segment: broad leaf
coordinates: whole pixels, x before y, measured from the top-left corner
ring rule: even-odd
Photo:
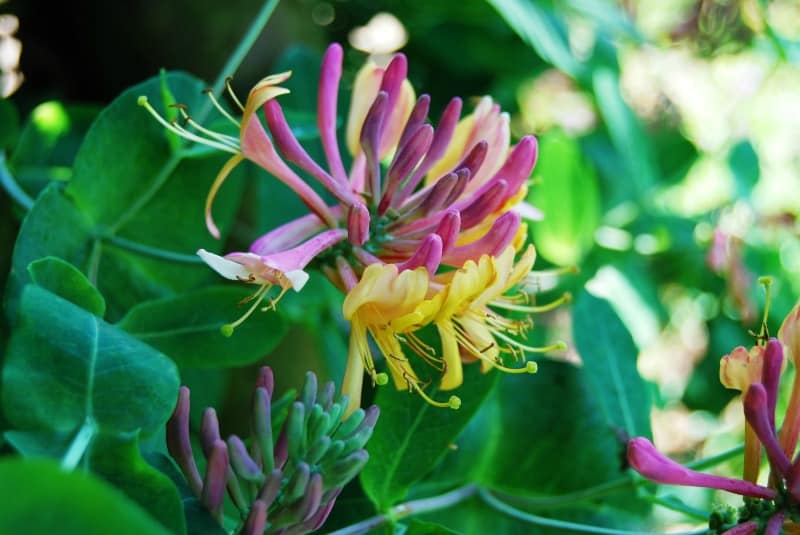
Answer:
[[[429,393],[433,397],[446,399],[453,393],[461,398],[462,404],[459,410],[433,407],[418,395],[396,390],[390,385],[379,388],[375,402],[381,409],[381,415],[367,449],[371,459],[361,474],[361,481],[366,493],[380,511],[385,511],[395,503],[404,498],[410,486],[424,477],[447,451],[460,432],[467,424],[495,383],[497,373],[481,374],[478,364],[464,367],[464,385],[453,392],[442,392],[432,387]]]
[[[578,352],[581,357],[588,384],[593,387],[597,405],[610,433],[616,433],[625,438],[651,435],[650,422],[650,408],[651,402],[648,390],[636,367],[637,349],[629,333],[609,303],[584,291],[577,297],[574,311],[573,334]]]
[[[541,158],[535,170],[535,177],[541,181],[531,189],[528,200],[545,214],[545,222],[530,226],[533,240],[540,254],[549,261],[561,265],[577,265],[592,246],[595,232],[600,222],[600,196],[596,175],[593,168],[582,157],[579,144],[562,133],[553,133],[545,136],[541,141],[540,148]]]
[[[130,310],[120,322],[119,327],[170,356],[181,366],[202,367],[221,367],[236,366],[251,363],[271,352],[283,338],[287,330],[287,325],[282,314],[275,311],[257,313],[237,328],[232,336],[227,338],[221,334],[220,329],[223,325],[232,322],[244,313],[240,304],[252,294],[252,287],[238,286],[213,286],[172,297],[141,303]]]
[[[98,317],[103,317],[105,310],[105,301],[102,296],[83,274],[75,267],[62,259],[50,256],[32,262],[28,267],[28,271],[33,282],[59,296],[77,305]]]
[[[0,500],[0,533],[57,533],[61,535],[104,535],[110,533],[121,535],[166,535],[170,533],[138,506],[117,490],[89,475],[78,472],[66,472],[51,461],[13,458],[0,461],[0,495],[9,498]]]
[[[5,415],[16,428],[27,430],[47,430],[70,433],[87,423],[107,432],[133,432],[140,429],[145,434],[153,433],[163,425],[173,409],[179,384],[176,367],[166,356],[75,305],[37,286],[29,285],[24,290],[20,304],[20,320],[9,343],[3,374],[2,398]]]

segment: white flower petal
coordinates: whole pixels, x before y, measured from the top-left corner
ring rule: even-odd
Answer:
[[[302,270],[293,270],[285,273],[286,278],[291,282],[293,288],[297,293],[301,290],[309,279],[309,274]]]
[[[243,265],[202,249],[196,251],[199,257],[215,271],[226,279],[233,280],[246,280],[250,278],[251,274]]]

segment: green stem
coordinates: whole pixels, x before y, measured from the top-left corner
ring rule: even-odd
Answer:
[[[651,494],[646,493],[641,495],[642,499],[656,505],[678,512],[682,513],[687,516],[703,522],[708,522],[709,516],[708,512],[695,508],[684,503],[676,498],[668,497],[664,498]]]
[[[181,263],[196,264],[202,264],[203,262],[198,256],[189,254],[179,253],[146,245],[114,235],[103,236],[102,239],[112,245],[134,252],[149,256],[157,259]]]
[[[699,471],[719,464],[730,459],[731,458],[741,454],[744,450],[744,444],[741,444],[712,456],[687,463],[685,466],[690,469]]]
[[[96,433],[97,427],[92,419],[89,416],[76,434],[62,459],[61,464],[62,468],[66,470],[73,470],[78,464],[83,457]]]
[[[24,191],[11,174],[7,167],[6,162],[5,155],[0,152],[0,184],[13,200],[15,201],[27,211],[30,210],[34,203],[34,200]]]
[[[236,71],[252,47],[255,43],[279,2],[279,0],[267,0],[253,20],[253,22],[244,37],[229,58],[221,70],[219,75],[212,87],[215,95],[219,94],[225,86],[226,79]],[[204,109],[206,114],[210,109],[211,103],[208,101]],[[199,116],[204,118],[204,113]]]
[[[564,506],[583,501],[596,498],[627,487],[635,484],[634,478],[628,477],[618,479],[603,483],[577,491],[569,493],[539,498],[521,498],[515,497],[514,501],[524,504],[526,508],[550,508]]]
[[[329,535],[359,535],[367,532],[388,522],[400,519],[409,516],[443,509],[459,503],[472,496],[479,490],[475,484],[469,484],[449,492],[436,496],[411,501],[392,507],[388,513],[374,516],[365,520],[330,533]]]
[[[482,488],[478,490],[478,494],[485,503],[496,510],[519,520],[540,526],[553,527],[562,530],[609,535],[653,535],[649,532],[645,532],[615,529],[576,523],[543,517],[525,512],[517,509],[501,501],[491,494],[488,490]],[[706,529],[682,534],[680,535],[698,535],[707,533]]]

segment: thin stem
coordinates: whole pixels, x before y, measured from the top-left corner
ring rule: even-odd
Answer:
[[[719,464],[727,460],[740,454],[744,451],[744,444],[741,444],[712,456],[687,463],[685,466],[690,469],[699,471]]]
[[[216,80],[212,86],[214,95],[220,94],[226,84],[226,80],[232,73],[236,71],[252,47],[255,43],[279,2],[279,0],[268,0],[264,4],[259,12],[255,17],[250,27],[244,37],[229,58],[221,70]],[[205,118],[205,114],[210,110],[211,103],[209,102],[201,109],[206,113],[200,114],[200,119]]]
[[[577,491],[569,493],[539,498],[521,498],[515,497],[514,501],[525,504],[526,507],[535,508],[550,508],[569,505],[579,502],[599,497],[625,488],[634,485],[635,481],[632,477],[624,477],[616,480],[603,483]]]
[[[388,513],[375,516],[333,532],[328,535],[359,535],[388,522],[409,516],[443,509],[459,503],[472,496],[479,490],[475,484],[469,484],[449,492],[433,497],[414,500],[392,507]]]
[[[675,511],[682,513],[687,516],[696,519],[700,521],[707,522],[709,518],[708,512],[695,508],[684,503],[678,499],[670,499],[670,497],[660,497],[653,494],[643,494],[642,499],[656,505]]]
[[[16,181],[7,168],[5,156],[4,154],[0,153],[0,184],[13,200],[15,201],[27,211],[30,210],[34,203],[34,201],[21,187]]]
[[[88,417],[76,434],[62,459],[61,464],[62,468],[66,470],[73,470],[78,464],[83,457],[96,433],[97,428],[94,421]]]
[[[157,259],[182,263],[195,264],[203,264],[202,260],[196,255],[179,253],[146,245],[114,235],[103,236],[103,240],[111,244],[130,251],[150,256]]]
[[[503,502],[495,497],[486,489],[482,488],[478,490],[478,494],[485,503],[496,510],[514,518],[532,524],[541,526],[554,527],[562,530],[609,535],[644,535],[651,532],[623,530],[587,525],[538,516],[517,509]],[[698,535],[707,533],[707,529],[682,534],[680,535]]]

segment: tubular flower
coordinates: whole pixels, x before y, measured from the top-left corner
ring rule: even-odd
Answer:
[[[797,532],[800,526],[794,522],[800,509],[800,459],[794,456],[794,447],[787,453],[776,432],[775,411],[780,377],[784,366],[783,346],[779,340],[772,338],[748,352],[743,346],[722,358],[720,376],[725,386],[742,390],[744,412],[747,428],[757,442],[756,455],[751,457],[752,448],[745,442],[745,476],[742,480],[697,472],[687,468],[659,453],[648,439],[641,437],[630,440],[627,449],[627,457],[631,467],[645,477],[657,483],[719,489],[746,497],[744,505],[738,511],[716,512],[711,515],[709,533],[722,533],[730,535],[759,532],[772,535]],[[757,484],[759,453],[762,446],[772,469],[767,485]],[[787,419],[793,409],[787,409]],[[756,462],[755,466],[748,466],[749,462]]]
[[[143,97],[140,101],[167,128],[193,142],[204,143],[232,154],[213,183],[206,202],[206,224],[212,235],[220,236],[212,216],[213,200],[231,171],[244,159],[252,161],[295,192],[308,208],[309,214],[286,223],[255,240],[248,251],[219,256],[200,250],[201,257],[222,276],[259,285],[249,312],[226,328],[228,334],[264,300],[271,287],[300,290],[307,277],[304,268],[312,262],[345,294],[344,316],[352,325],[344,390],[350,399],[350,411],[359,405],[364,372],[377,384],[388,382],[388,376],[377,372],[367,337],[374,339],[396,387],[415,391],[433,404],[458,408],[458,398],[453,395],[447,403],[434,401],[423,390],[429,379],[414,368],[417,362],[428,363],[441,377],[441,389],[456,389],[462,382],[461,361],[482,360],[483,370],[536,371],[533,363],[510,369],[501,357],[561,348],[531,348],[519,339],[530,324],[528,315],[549,308],[529,305],[527,295],[512,295],[514,286],[530,276],[535,255],[531,246],[514,262],[527,237],[521,214],[538,214],[523,202],[538,153],[536,138],[527,135],[510,147],[509,118],[489,96],[481,99],[472,113],[462,117],[462,99],[454,98],[446,105],[435,128],[428,119],[430,96],[417,97],[407,78],[407,59],[397,53],[384,68],[369,62],[355,76],[345,133],[348,157],[342,157],[336,130],[339,82],[342,74],[343,49],[337,43],[328,47],[322,62],[317,101],[317,124],[326,162],[315,162],[292,133],[279,101],[290,73],[268,76],[255,85],[243,105],[231,94],[243,113],[238,120],[209,95],[217,110],[240,130],[237,137],[215,133],[196,123],[182,106],[183,123],[163,120]],[[416,334],[430,324],[441,336],[442,356]],[[292,169],[298,168],[315,180],[336,200],[331,206]],[[500,311],[514,313],[519,319],[507,319]]]

